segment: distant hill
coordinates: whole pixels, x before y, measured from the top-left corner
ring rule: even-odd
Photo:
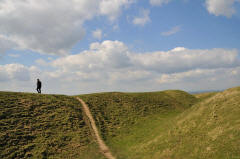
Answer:
[[[203,90],[201,91],[191,91],[187,93],[194,94],[199,94],[206,93],[217,92],[221,92],[225,90]]]

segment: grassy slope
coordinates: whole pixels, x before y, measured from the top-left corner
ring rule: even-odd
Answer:
[[[225,158],[240,159],[240,122],[239,118],[240,110],[240,88],[234,88],[218,93],[212,93],[191,95],[181,91],[170,91],[147,93],[104,93],[85,95],[81,96],[89,106],[103,137],[107,142],[114,154],[120,159],[135,159],[139,158],[166,159],[192,159],[214,158],[219,159]],[[98,149],[91,136],[91,131],[84,121],[79,102],[71,97],[54,95],[44,95],[20,93],[14,93],[0,92],[0,158],[78,158],[90,158],[88,159],[102,158],[101,154],[99,154]]]
[[[93,141],[88,127],[84,121],[79,102],[71,97],[56,95],[43,95],[23,93],[18,93],[0,92],[0,158],[74,158],[101,158],[97,147]]]
[[[118,158],[140,159],[157,159],[161,158],[166,159],[170,158],[173,159],[201,159],[205,158],[220,159],[225,158],[233,159],[240,158],[240,122],[239,118],[240,110],[240,88],[234,88],[218,93],[211,93],[194,95],[199,99],[197,100],[192,96],[180,91],[169,91],[154,93],[124,94],[120,93],[115,93],[95,94],[83,96],[89,105],[97,121],[98,126],[101,128],[102,134]],[[191,107],[189,106],[193,103],[196,103]]]
[[[91,110],[104,139],[106,140],[115,155],[119,158],[132,158],[137,155],[131,156],[132,151],[129,146],[133,146],[139,144],[140,141],[145,140],[149,137],[153,137],[159,134],[159,129],[154,129],[156,131],[149,131],[149,129],[158,128],[158,124],[162,123],[158,121],[162,121],[168,118],[171,118],[184,111],[185,109],[190,108],[191,105],[197,101],[195,97],[182,91],[166,91],[162,92],[142,93],[103,93],[84,95],[80,97],[89,105]],[[152,132],[158,132],[155,134]]]
[[[174,158],[192,158],[196,159],[209,158],[215,159],[228,158],[240,158],[240,121],[239,117],[240,111],[240,87],[236,88],[229,89],[223,92],[212,94],[208,94],[211,95],[192,107],[176,118],[174,127],[167,132],[163,137],[159,139],[157,143],[150,146],[147,148],[163,146],[161,150],[154,153],[155,159],[157,155],[158,156]],[[160,140],[167,137],[167,141]],[[166,152],[165,154],[161,152]]]
[[[206,98],[193,106],[189,109],[172,119],[162,122],[165,123],[171,121],[170,126],[161,125],[162,129],[157,136],[147,142],[141,142],[129,148],[133,151],[129,154],[134,158],[150,158],[157,159],[161,158],[182,159],[222,159],[240,159],[240,122],[239,118],[240,110],[240,88],[233,88]],[[142,137],[141,135],[137,135],[138,137]],[[143,130],[139,129],[137,130],[141,131]]]
[[[215,159],[220,159],[224,158],[229,159],[240,158],[240,122],[239,118],[240,110],[240,88],[234,88],[214,95],[212,94],[201,96],[202,101],[201,101],[176,117],[172,118],[167,117],[164,121],[158,120],[158,123],[163,123],[157,128],[150,126],[153,130],[150,129],[149,135],[157,132],[153,129],[159,130],[158,135],[147,142],[140,142],[129,148],[131,149],[130,158],[151,158],[156,159],[161,158],[182,159],[186,158],[191,159],[202,159],[207,158]],[[142,128],[137,131],[143,132]],[[144,136],[136,135],[140,138]]]
[[[198,93],[193,95],[201,101],[205,100],[217,94],[219,92],[209,92],[205,93]]]

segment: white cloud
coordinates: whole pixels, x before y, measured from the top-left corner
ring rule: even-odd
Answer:
[[[0,88],[14,90],[23,88],[20,84],[14,87],[11,85],[21,80],[24,84],[24,90],[34,90],[36,78],[40,78],[44,85],[44,91],[48,93],[58,93],[73,94],[108,91],[154,91],[164,89],[204,90],[213,89],[220,89],[240,85],[240,62],[238,50],[219,49],[201,50],[191,50],[183,47],[179,47],[165,52],[160,51],[141,53],[131,52],[125,44],[119,41],[104,41],[101,43],[92,43],[89,49],[78,54],[61,57],[48,63],[52,68],[42,71],[35,67],[28,67],[18,64],[6,65],[0,66],[0,80],[6,82],[0,82]],[[33,84],[28,84],[31,80]]]
[[[86,72],[92,71],[101,70],[106,68],[111,69],[123,68],[128,66],[130,62],[129,63],[128,52],[129,52],[127,47],[121,42],[117,41],[105,41],[101,43],[92,43],[90,47],[90,50],[84,51],[83,52],[76,55],[72,55],[65,57],[60,58],[54,61],[53,62],[53,66],[59,67],[63,69],[64,70],[79,70]]]
[[[210,76],[211,78],[213,73],[217,70],[213,69],[195,69],[197,70],[192,70],[185,72],[176,73],[168,74],[163,74],[158,81],[161,84],[168,83],[172,83],[181,81],[185,80],[184,81],[188,80],[189,81],[196,81],[197,79],[201,79],[203,76],[206,80],[206,76]]]
[[[100,14],[105,15],[107,15],[108,16],[110,20],[115,20],[120,14],[123,7],[127,7],[135,1],[133,0],[101,0],[100,5]]]
[[[20,57],[20,54],[10,54],[7,56],[11,57],[16,58]]]
[[[234,4],[235,2],[239,2],[239,0],[206,0],[206,5],[208,12],[217,16],[222,16],[231,17],[236,11],[235,12]]]
[[[41,59],[38,59],[34,62],[38,65],[43,66],[47,66],[48,64],[48,62],[43,59],[39,58]]]
[[[165,74],[161,75],[157,81],[164,89],[169,89],[170,86],[173,89],[181,89],[191,91],[199,91],[214,90],[218,90],[227,89],[227,88],[239,86],[240,84],[239,79],[240,81],[239,70],[240,72],[240,67],[234,67],[232,68],[226,68],[206,69],[199,69],[176,73],[170,74]],[[233,72],[235,73],[237,74],[233,74]]]
[[[183,51],[188,50],[186,48],[182,47],[177,47],[171,50],[171,51],[175,52],[179,51]]]
[[[9,40],[5,37],[0,35],[0,56],[6,52],[7,50],[12,49],[17,46],[16,45],[14,42],[13,42]]]
[[[7,81],[11,80],[28,81],[30,79],[29,70],[30,69],[21,64],[6,64],[8,65],[3,65],[1,66],[0,64],[0,81]]]
[[[230,73],[233,75],[238,75],[240,73],[236,70],[234,70]]]
[[[132,0],[58,0],[40,0],[42,1],[34,0],[0,0],[0,36],[13,43],[16,44],[15,48],[20,49],[27,49],[42,53],[63,55],[68,53],[76,43],[83,39],[85,32],[83,25],[85,21],[93,19],[94,17],[103,15],[108,17],[111,20],[115,20],[120,14],[122,9],[132,3]],[[0,41],[0,52],[5,52],[7,48],[3,47]]]
[[[161,35],[165,36],[169,36],[175,34],[181,30],[181,27],[180,26],[176,26],[172,28],[168,31],[164,32],[161,33]]]
[[[235,3],[240,2],[240,0],[205,0],[205,4],[207,9],[209,13],[214,15],[217,16],[225,16],[229,18],[234,14],[236,13],[234,6]],[[167,4],[172,0],[150,0],[150,4],[154,6],[161,6],[165,4]],[[184,2],[188,1],[189,0],[184,0]]]
[[[131,52],[125,44],[119,41],[105,41],[101,43],[95,43],[91,44],[90,49],[75,55],[71,55],[57,59],[52,63],[54,67],[59,67],[65,71],[69,70],[80,70],[86,72],[100,70],[111,70],[126,69],[153,71],[160,73],[167,73],[182,72],[194,69],[206,69],[225,68],[234,67],[240,63],[238,56],[239,54],[238,50],[217,49],[205,50],[193,50],[187,49],[183,47],[178,47],[169,51],[165,52],[160,51],[147,53],[137,53]]]
[[[130,51],[124,43],[117,41],[105,41],[101,43],[93,43],[89,49],[78,54],[60,58],[52,62],[52,64],[58,71],[51,73],[52,77],[68,81],[74,81],[83,85],[88,92],[95,92],[99,90],[104,91],[150,91],[158,89],[181,89],[198,90],[211,88],[204,80],[218,81],[218,85],[213,85],[212,89],[216,88],[230,87],[240,83],[237,81],[238,77],[234,74],[239,72],[234,69],[239,70],[239,54],[237,50],[218,49],[204,50],[190,50],[183,47],[179,47],[165,52],[136,53]],[[233,79],[233,82],[227,85],[222,79],[226,80],[227,77]],[[198,83],[195,87],[192,81]],[[97,84],[95,88],[91,85]],[[216,79],[221,78],[220,81]]]
[[[35,0],[2,0],[0,3],[0,8],[2,8],[0,12],[0,23],[1,21],[0,30],[0,35],[7,36],[8,39],[16,43],[20,49],[28,49],[39,52],[53,54],[66,54],[71,48],[75,44],[82,39],[85,33],[82,25],[84,21],[90,19],[95,15],[98,8],[98,3],[93,0],[86,0],[78,1],[72,0],[68,1],[60,0],[50,0],[52,1],[44,0],[39,1]],[[90,13],[89,10],[93,10]]]
[[[23,64],[13,63],[12,64],[0,65],[0,83],[1,91],[14,91],[31,92],[35,91],[36,87],[36,79],[40,76],[42,71],[35,66],[30,66],[30,67],[22,65]]]
[[[238,64],[239,61],[238,56],[238,51],[236,50],[217,49],[205,50],[197,50],[181,49],[175,49],[165,52],[156,52],[144,54],[136,54],[132,57],[132,61],[139,67],[150,70],[159,72],[160,73],[166,73],[181,72],[193,69],[201,68],[202,69],[212,69],[220,67],[233,67]]]
[[[145,9],[142,9],[140,12],[140,16],[136,17],[135,16],[132,22],[133,24],[143,26],[151,21],[150,16],[149,18],[150,11]]]
[[[154,6],[161,6],[161,5],[169,3],[171,0],[150,0],[150,4]]]
[[[102,30],[100,29],[96,29],[96,30],[92,32],[92,35],[94,38],[99,40],[102,39]]]

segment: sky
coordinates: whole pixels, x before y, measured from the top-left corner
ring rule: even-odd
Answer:
[[[232,87],[240,86],[240,0],[40,0],[0,0],[0,91],[36,92],[36,79],[39,78],[42,82],[42,92],[48,94],[69,94],[67,95],[101,92],[117,91],[126,92],[138,92],[159,91],[169,89],[179,89],[190,92],[226,89]]]

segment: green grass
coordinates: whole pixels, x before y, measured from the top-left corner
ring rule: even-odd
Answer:
[[[172,90],[173,91],[169,91],[146,93],[100,93],[96,94],[82,95],[81,97],[89,106],[98,126],[102,136],[107,142],[114,153],[120,158],[132,158],[130,146],[136,146],[142,140],[147,141],[148,137],[152,137],[156,136],[163,127],[158,127],[159,124],[164,124],[167,118],[171,118],[189,108],[198,101],[195,97],[185,92]]]
[[[91,136],[91,133],[86,123],[84,122],[80,103],[75,98],[61,95],[44,95],[24,93],[18,93],[0,92],[0,158],[78,158],[100,158],[101,154],[99,153],[98,148]]]
[[[117,136],[110,139],[108,142],[113,151],[113,153],[117,155],[119,159],[136,158],[142,158],[146,157],[146,153],[138,153],[139,150],[144,151],[143,147],[150,145],[152,141],[156,140],[161,132],[163,132],[167,129],[173,125],[171,124],[173,124],[171,119],[176,116],[180,112],[176,112],[172,111],[174,112],[170,112],[162,114],[158,114],[152,115],[136,124],[131,127],[130,129],[124,130]]]
[[[191,95],[181,91],[166,91],[162,92],[142,93],[120,93],[116,92],[110,93],[100,93],[80,96],[89,106],[104,139],[107,140],[108,137],[113,137],[119,134],[119,132],[123,129],[131,128],[131,126],[143,120],[153,114],[160,113],[165,113],[171,111],[178,111],[180,112],[190,107],[193,103],[197,101],[195,97]]]
[[[212,159],[240,159],[240,86],[221,92],[204,93],[191,95],[185,92],[176,90],[147,93],[120,93],[118,92],[89,94],[80,96],[88,105],[95,119],[101,135],[115,156],[119,159]],[[103,158],[92,136],[92,132],[84,114],[81,110],[81,104],[73,97],[58,95],[44,95],[24,93],[18,93],[0,92],[0,158],[66,158],[99,159]]]
[[[217,93],[198,94],[193,96],[184,92],[178,91],[169,91],[150,93],[129,93],[125,94],[121,93],[114,93],[94,94],[82,96],[89,105],[92,111],[104,138],[116,156],[120,159],[162,159],[209,159],[233,159],[240,158],[240,106],[240,88],[234,88],[223,92]]]
[[[219,92],[209,92],[205,93],[198,93],[193,95],[201,101],[205,100],[217,94]]]

